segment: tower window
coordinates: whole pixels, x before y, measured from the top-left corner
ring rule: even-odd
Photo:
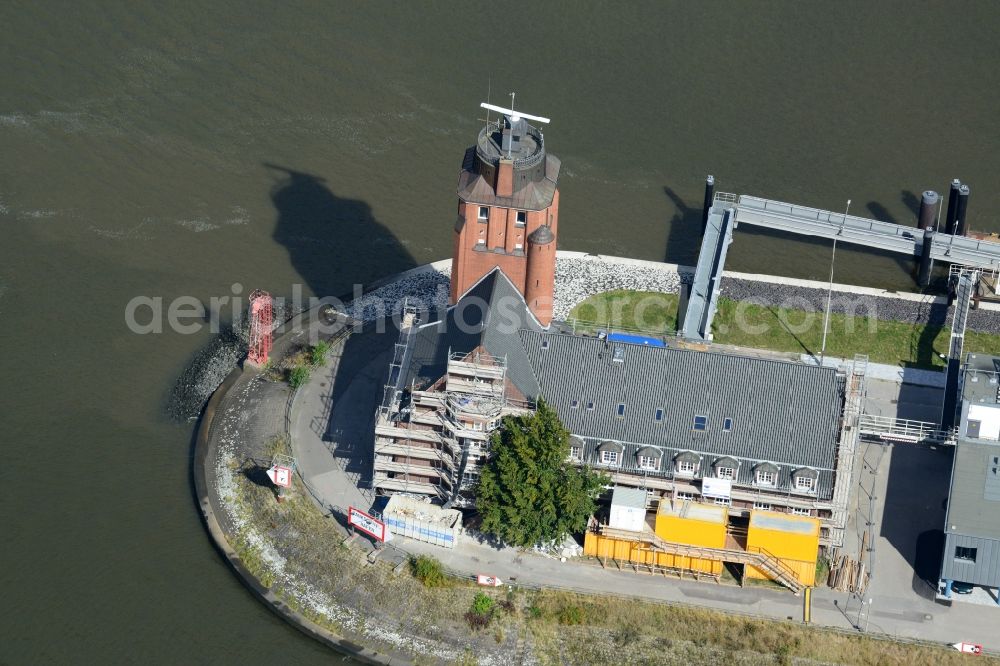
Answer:
[[[489,216],[489,207],[485,206],[479,206],[478,219],[484,221],[488,220]]]
[[[526,211],[517,211],[516,216],[516,226],[520,227],[524,227],[526,224]]]
[[[523,250],[523,244],[521,243],[515,243],[514,248],[515,251],[522,250]]]

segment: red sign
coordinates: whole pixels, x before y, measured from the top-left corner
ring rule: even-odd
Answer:
[[[479,574],[477,577],[477,583],[480,585],[498,587],[502,585],[502,580],[497,577],[488,575]]]
[[[379,541],[386,541],[386,529],[385,524],[366,513],[353,507],[349,507],[348,514],[348,523],[357,529],[371,536]]]
[[[267,470],[267,475],[272,482],[277,486],[286,488],[291,486],[292,475],[292,471],[290,468],[281,466],[273,466]]]

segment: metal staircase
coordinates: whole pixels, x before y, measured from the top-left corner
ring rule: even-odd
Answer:
[[[797,595],[805,587],[797,578],[794,571],[779,559],[763,548],[755,548],[746,550],[703,547],[667,542],[652,531],[647,529],[640,532],[602,526],[602,535],[619,540],[650,544],[654,550],[672,555],[754,566],[762,571],[775,581],[787,587]]]

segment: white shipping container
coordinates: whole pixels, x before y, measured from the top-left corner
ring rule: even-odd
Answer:
[[[642,531],[646,525],[646,494],[644,490],[622,487],[617,487],[613,490],[609,520],[609,526],[613,528],[635,531]]]
[[[419,502],[403,496],[392,496],[382,513],[383,520],[392,534],[448,548],[454,548],[457,543],[462,523],[460,511]]]

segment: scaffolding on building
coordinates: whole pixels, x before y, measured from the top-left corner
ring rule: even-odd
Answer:
[[[446,375],[429,387],[418,389],[412,382],[406,387],[406,369],[410,363],[412,335],[416,328],[416,313],[404,310],[404,324],[394,350],[381,402],[376,414],[372,478],[375,491],[422,495],[450,506],[466,506],[468,501],[460,492],[470,489],[478,475],[480,453],[487,454],[489,436],[505,414],[529,412],[534,407],[531,403],[507,395],[506,357],[496,357],[479,348],[467,353],[448,350]]]
[[[834,483],[831,516],[828,526],[828,536],[826,540],[831,547],[838,548],[843,546],[845,538],[855,456],[860,432],[859,423],[863,410],[865,395],[865,383],[868,361],[867,355],[857,354],[849,367],[845,368],[844,389],[844,405],[840,433],[837,444],[837,460],[834,476]]]

